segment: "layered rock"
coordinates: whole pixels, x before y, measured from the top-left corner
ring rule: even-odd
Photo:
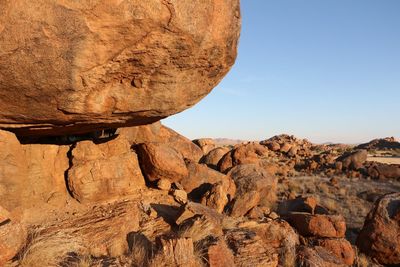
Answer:
[[[160,0],[142,1],[133,0],[123,1],[36,1],[19,0],[15,1],[2,1],[0,5],[0,98],[0,128],[9,129],[20,135],[60,135],[71,133],[87,132],[97,129],[150,123],[179,112],[193,105],[210,92],[228,71],[235,61],[240,27],[239,0],[195,1],[164,1]]]

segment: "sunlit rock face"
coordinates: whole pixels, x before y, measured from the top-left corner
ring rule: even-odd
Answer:
[[[235,61],[240,28],[240,17],[239,0],[110,0],[81,1],[63,0],[42,0],[38,1],[20,0],[11,1],[3,0],[0,4],[0,107],[0,128],[12,130],[18,135],[53,135],[81,133],[103,128],[146,124],[179,112],[195,104],[212,90],[226,74]]]

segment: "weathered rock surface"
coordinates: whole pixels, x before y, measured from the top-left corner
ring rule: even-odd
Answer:
[[[27,231],[20,222],[11,217],[9,212],[0,206],[0,265],[2,266],[16,255],[25,243],[27,238]]]
[[[258,204],[269,207],[274,204],[277,198],[276,196],[277,180],[274,176],[269,175],[265,170],[254,164],[242,164],[244,165],[239,165],[231,169],[228,175],[235,182],[237,190],[233,205],[231,214],[236,217],[245,215],[249,211]]]
[[[10,129],[20,135],[59,134],[85,132],[97,129],[149,123],[179,112],[193,105],[211,91],[228,71],[235,61],[240,27],[239,0],[195,1],[164,1],[160,0],[142,1],[133,0],[123,1],[61,1],[45,0],[40,2],[23,0],[13,1],[1,1],[0,6],[0,107],[0,128]]]
[[[294,212],[289,214],[287,219],[294,228],[303,236],[325,237],[330,238],[339,238],[344,237],[346,230],[346,224],[343,217],[339,215],[315,215],[304,213],[300,213]]]
[[[375,259],[382,264],[387,264],[396,265],[400,264],[400,192],[386,195],[377,201],[375,205],[368,215],[365,221],[364,226],[359,235],[357,241],[357,245],[361,251]]]
[[[10,211],[17,207],[28,208],[63,199],[68,198],[68,194],[65,182],[64,173],[69,169],[69,160],[67,154],[70,146],[44,145],[35,144],[29,145],[21,145],[13,133],[0,130],[0,197],[2,200],[2,205]]]
[[[298,237],[291,227],[285,222],[272,221],[267,223],[257,224],[252,227],[237,228],[227,231],[226,238],[228,245],[234,252],[236,266],[288,266],[295,266],[296,252],[296,246],[299,242]]]
[[[236,191],[236,187],[234,181],[229,177],[208,167],[204,164],[200,164],[190,161],[186,161],[186,165],[189,171],[189,175],[181,180],[181,184],[190,197],[195,200],[200,200],[207,191],[211,189],[212,185],[217,183],[221,183],[223,190],[227,193],[227,197],[231,200],[235,195]]]
[[[305,267],[345,267],[346,265],[341,262],[341,260],[334,256],[334,255],[323,248],[318,246],[312,248],[301,246],[298,251],[298,260],[296,266]]]
[[[119,198],[133,193],[140,189],[145,187],[145,182],[139,166],[138,160],[135,152],[131,151],[129,143],[123,138],[118,138],[105,143],[97,145],[91,141],[86,141],[78,142],[76,146],[72,151],[72,166],[68,171],[68,186],[73,196],[80,202],[110,200],[108,199]]]
[[[144,174],[148,181],[152,182],[156,181],[160,179],[167,179],[173,182],[178,182],[188,176],[189,173],[182,155],[172,148],[165,144],[159,143],[146,143],[138,146],[136,150],[138,154],[141,168]]]
[[[342,263],[348,265],[348,266],[352,266],[355,260],[355,253],[349,241],[348,241],[344,239],[319,239],[315,241],[315,245],[322,247],[341,260]]]
[[[203,155],[202,150],[190,140],[169,128],[158,122],[152,124],[133,127],[128,127],[119,129],[119,135],[123,136],[132,145],[137,145],[143,143],[160,143],[165,144],[176,150],[179,153],[185,158],[198,162]]]

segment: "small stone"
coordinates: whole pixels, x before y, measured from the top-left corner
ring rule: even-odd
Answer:
[[[157,188],[161,190],[168,191],[171,189],[171,182],[167,179],[161,179],[159,180],[158,180],[157,184]]]
[[[187,193],[183,190],[174,190],[173,192],[173,196],[176,201],[181,204],[186,204],[188,200],[188,198]]]

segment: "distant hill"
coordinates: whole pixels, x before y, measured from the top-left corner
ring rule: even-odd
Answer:
[[[361,144],[356,147],[356,149],[378,150],[389,150],[400,149],[400,142],[399,142],[393,137],[386,137],[388,138],[376,139],[375,139],[367,143]]]

